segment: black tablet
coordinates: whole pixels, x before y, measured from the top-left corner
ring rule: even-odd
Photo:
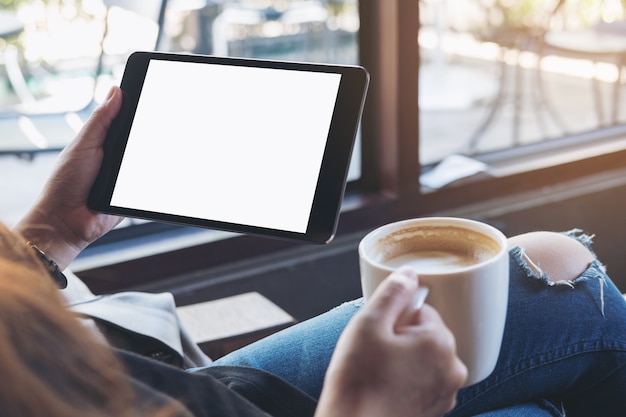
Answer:
[[[363,67],[146,52],[137,52],[129,57],[121,83],[124,94],[122,109],[109,130],[104,145],[104,157],[100,171],[88,198],[88,206],[95,211],[145,219],[266,236],[289,238],[319,243],[328,242],[334,235],[352,151],[370,77]]]

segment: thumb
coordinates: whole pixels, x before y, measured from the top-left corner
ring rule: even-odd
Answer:
[[[112,86],[107,95],[105,101],[96,108],[87,121],[77,136],[76,144],[88,147],[101,146],[106,136],[106,134],[113,120],[119,112],[121,107],[123,96],[122,90],[116,86]]]
[[[389,275],[389,277],[382,281],[368,302],[365,307],[376,313],[380,318],[382,322],[390,329],[394,328],[396,324],[404,314],[411,304],[413,296],[418,286],[418,281],[417,274],[411,267],[403,266]]]

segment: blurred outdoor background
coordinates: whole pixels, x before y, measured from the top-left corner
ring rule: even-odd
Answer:
[[[127,55],[137,49],[349,64],[358,64],[359,5],[357,0],[146,0],[138,1],[76,0],[0,0],[0,191],[4,197],[0,206],[0,220],[12,224],[36,196],[60,149],[73,137],[89,114],[102,99],[109,86],[119,82]],[[520,149],[529,144],[553,141],[573,135],[601,136],[607,129],[620,128],[626,120],[622,75],[626,54],[626,25],[622,0],[421,0],[420,33],[417,43],[421,56],[419,100],[420,112],[420,155],[422,164],[432,164],[452,154],[474,156],[504,149]],[[358,143],[349,179],[358,179],[360,172]]]

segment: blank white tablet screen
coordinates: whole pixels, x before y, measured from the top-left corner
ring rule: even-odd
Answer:
[[[321,164],[341,78],[339,74],[156,60],[151,60],[149,66],[111,200],[113,206],[276,229],[300,233],[306,232]]]

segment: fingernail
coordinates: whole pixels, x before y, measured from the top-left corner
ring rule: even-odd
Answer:
[[[419,283],[416,271],[412,267],[408,266],[402,266],[394,271],[391,275],[393,275],[397,281],[401,282],[405,285],[407,289],[412,289]]]
[[[107,93],[105,100],[106,101],[110,100],[113,96],[116,90],[114,86],[113,86],[111,87],[110,87]]]
[[[405,276],[406,277],[415,280],[419,277],[418,276],[417,271],[412,267],[409,265],[404,265],[397,269],[398,273]]]

